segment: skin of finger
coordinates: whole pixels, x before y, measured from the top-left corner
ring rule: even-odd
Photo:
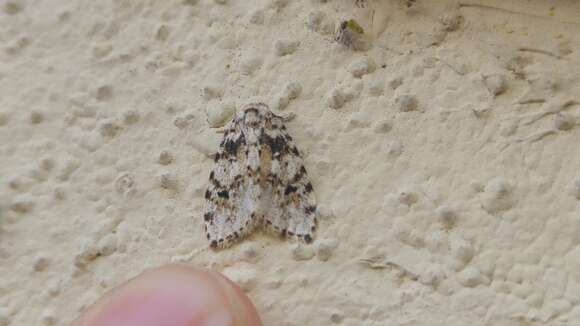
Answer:
[[[255,308],[249,299],[237,285],[220,274],[196,269],[183,265],[169,265],[147,271],[110,292],[89,308],[71,326],[91,326],[114,325],[119,316],[151,299],[165,302],[170,301],[170,309],[176,309],[175,314],[185,316],[174,316],[171,322],[188,326],[217,325],[248,326],[261,326],[262,324]]]

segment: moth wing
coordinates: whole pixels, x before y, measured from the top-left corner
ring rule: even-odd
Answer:
[[[277,154],[273,154],[278,159],[272,160],[272,199],[270,208],[265,217],[266,226],[275,232],[284,235],[300,239],[308,243],[312,241],[316,228],[316,202],[313,192],[313,188],[308,176],[297,148],[294,144],[292,138],[286,133],[285,128],[280,130],[280,134],[285,140],[284,148]]]
[[[243,135],[239,130],[239,125],[234,122],[227,129],[215,159],[215,166],[210,175],[210,183],[205,195],[204,223],[207,238],[210,242],[210,246],[214,248],[226,248],[249,233],[257,226],[257,220],[255,214],[256,207],[261,191],[256,182],[255,176],[248,172],[246,167],[247,153],[257,149],[250,149],[245,140]]]

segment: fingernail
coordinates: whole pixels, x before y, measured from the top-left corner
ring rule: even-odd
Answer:
[[[249,300],[242,289],[236,284],[220,274],[211,272],[211,274],[217,281],[217,282],[223,290],[225,297],[229,304],[230,310],[236,318],[235,321],[235,325],[254,325],[258,326],[262,325],[258,314],[253,304]],[[232,323],[224,325],[232,325]],[[223,324],[215,324],[219,326]]]

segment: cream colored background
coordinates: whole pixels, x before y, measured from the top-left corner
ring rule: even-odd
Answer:
[[[580,3],[575,1],[436,1],[419,0],[409,9],[400,1],[368,1],[365,9],[356,8],[353,1],[257,1],[223,0],[117,1],[1,0],[0,23],[0,325],[66,325],[106,291],[147,268],[174,261],[216,269],[238,281],[255,302],[267,325],[580,325],[580,121]],[[208,250],[202,227],[202,199],[212,162],[205,156],[216,149],[221,136],[207,125],[206,109],[219,116],[256,99],[298,116],[287,125],[303,154],[320,205],[321,221],[315,244],[301,247],[260,233],[233,248],[216,253]],[[354,17],[365,27],[373,48],[365,52],[353,52],[333,42],[331,32],[339,19]],[[291,82],[301,86],[301,93],[284,108],[285,87]],[[168,165],[159,163],[164,150],[174,159]],[[403,106],[410,97],[416,100],[416,110]]]

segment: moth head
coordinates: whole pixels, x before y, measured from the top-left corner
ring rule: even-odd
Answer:
[[[263,103],[250,103],[244,107],[243,111],[244,121],[245,124],[252,127],[256,127],[259,125],[260,121],[264,116],[270,112],[270,111],[267,105]]]

